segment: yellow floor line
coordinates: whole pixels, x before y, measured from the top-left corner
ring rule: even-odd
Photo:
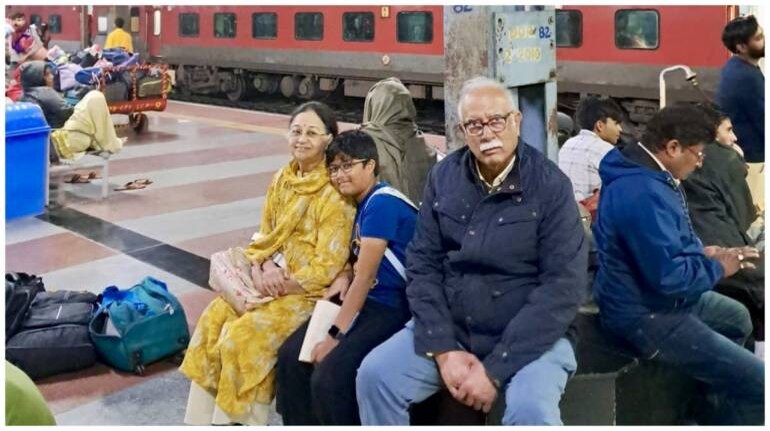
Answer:
[[[250,125],[242,123],[223,120],[218,120],[204,117],[180,114],[165,112],[154,112],[151,114],[166,118],[183,119],[197,122],[201,122],[220,127],[230,128],[283,136],[286,134],[286,129],[261,126]]]

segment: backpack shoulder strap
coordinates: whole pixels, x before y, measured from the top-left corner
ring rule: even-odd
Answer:
[[[417,206],[402,193],[396,189],[390,186],[385,186],[374,191],[367,201],[366,205],[364,206],[364,210],[366,209],[374,196],[385,194],[398,198],[404,202],[416,211],[418,210]],[[405,267],[392,250],[388,247],[386,248],[384,256],[387,260],[405,281],[407,280]]]

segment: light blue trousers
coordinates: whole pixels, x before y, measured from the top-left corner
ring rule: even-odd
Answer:
[[[409,425],[408,409],[411,404],[421,402],[442,388],[443,384],[436,364],[432,359],[415,354],[414,343],[413,322],[409,321],[406,327],[369,353],[359,368],[356,381],[357,398],[362,425]],[[569,376],[576,371],[576,359],[571,345],[566,338],[561,338],[539,358],[519,370],[505,385],[506,408],[503,418],[503,425],[562,425],[559,404]]]

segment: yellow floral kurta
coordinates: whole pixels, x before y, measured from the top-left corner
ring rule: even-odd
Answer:
[[[347,261],[355,211],[355,207],[335,190],[329,182],[326,169],[323,163],[308,175],[315,176],[317,187],[308,189],[306,178],[297,178],[295,161],[276,174],[268,190],[260,228],[261,237],[278,238],[279,244],[252,243],[246,253],[249,258],[258,263],[262,255],[271,256],[274,249],[283,253],[290,274],[306,290],[306,294],[280,297],[240,316],[221,298],[217,298],[206,308],[197,325],[180,371],[201,387],[216,393],[216,404],[229,415],[241,415],[254,403],[269,404],[274,396],[274,367],[279,347],[310,316],[314,304]],[[287,219],[291,228],[288,236],[274,233],[286,228]],[[304,215],[292,221],[294,211]],[[297,194],[303,194],[310,199],[298,199]],[[306,183],[301,187],[295,186],[302,181]]]

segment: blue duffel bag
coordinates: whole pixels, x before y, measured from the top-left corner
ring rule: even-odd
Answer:
[[[126,290],[121,290],[114,286],[107,287],[103,293],[99,307],[89,326],[90,335],[99,355],[104,362],[115,368],[125,371],[132,371],[140,375],[144,373],[145,365],[180,352],[186,348],[190,338],[186,317],[183,309],[176,297],[169,293],[165,283],[149,276],[140,283]]]

